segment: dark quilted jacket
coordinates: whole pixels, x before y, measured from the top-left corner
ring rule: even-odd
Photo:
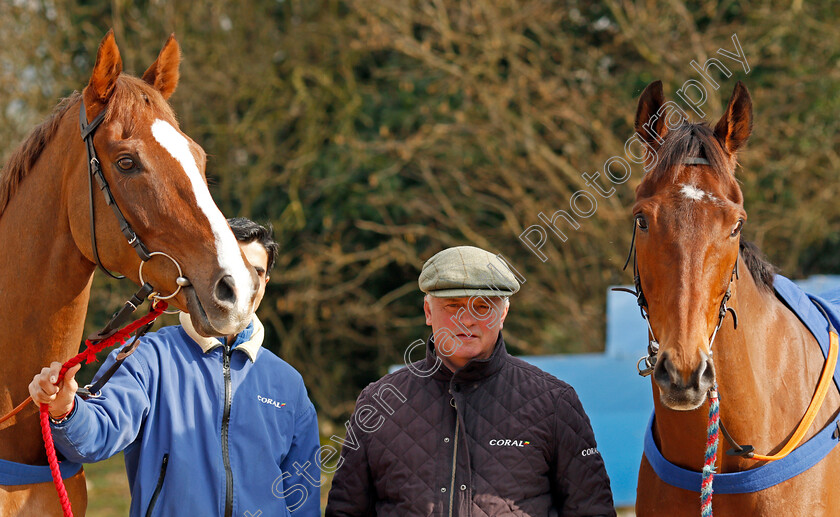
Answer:
[[[335,473],[326,513],[327,517],[362,516],[398,517],[419,516],[574,516],[615,515],[609,481],[589,421],[572,387],[543,371],[507,354],[501,334],[490,359],[472,361],[454,375],[437,361],[431,339],[427,344],[427,358],[373,382],[360,394]]]

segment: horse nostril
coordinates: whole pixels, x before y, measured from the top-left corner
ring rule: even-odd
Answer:
[[[675,370],[666,353],[662,353],[658,359],[654,369],[653,376],[656,383],[663,389],[670,389],[674,383],[675,377],[671,372]]]
[[[687,382],[666,353],[662,353],[658,359],[653,374],[654,379],[660,387],[665,390],[684,389],[704,389],[713,384],[715,376],[714,364],[710,358],[704,354],[704,358],[697,367],[688,377]]]
[[[231,275],[225,275],[218,281],[214,290],[214,294],[216,301],[225,304],[234,304],[236,300],[236,288],[235,290],[233,279]]]
[[[703,369],[699,379],[699,386],[710,386],[714,384],[715,379],[715,375],[714,364],[711,358],[706,358],[701,364]]]

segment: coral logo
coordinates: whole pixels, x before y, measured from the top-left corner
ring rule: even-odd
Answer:
[[[529,441],[518,440],[504,439],[493,439],[489,441],[489,445],[492,446],[508,447],[512,446],[519,447],[523,447],[531,444]]]
[[[599,451],[595,448],[587,448],[589,449],[582,450],[581,453],[582,456],[588,456],[592,455],[599,454]]]
[[[260,395],[257,395],[257,399],[261,402],[270,405],[274,406],[279,409],[283,407],[287,404],[285,403],[281,403],[270,398],[267,398]]]

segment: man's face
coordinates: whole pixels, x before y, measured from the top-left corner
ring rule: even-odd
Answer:
[[[268,262],[268,253],[264,246],[259,241],[254,241],[249,243],[244,243],[240,242],[239,246],[249,264],[254,267],[259,278],[258,286],[258,291],[255,298],[253,309],[255,313],[264,296],[266,285],[269,279],[267,270]]]
[[[483,359],[491,355],[507,313],[507,307],[502,297],[440,298],[428,295],[424,301],[424,310],[426,318],[426,324],[432,327],[434,336],[437,355],[453,371],[462,367],[473,358]]]

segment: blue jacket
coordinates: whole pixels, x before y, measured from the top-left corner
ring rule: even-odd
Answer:
[[[236,339],[229,357],[229,367],[225,373],[224,347],[218,339],[203,338],[192,329],[188,317],[181,317],[182,325],[167,327],[145,336],[134,354],[130,355],[97,397],[86,401],[77,397],[75,410],[66,421],[52,426],[56,447],[69,461],[90,463],[103,460],[123,450],[132,498],[130,516],[209,516],[268,517],[293,515],[307,517],[320,516],[320,472],[315,457],[319,444],[316,414],[299,373],[284,361],[262,347],[263,326],[254,315],[252,322]],[[100,375],[115,361],[115,350],[100,369]],[[229,419],[225,419],[227,381],[230,395]]]

